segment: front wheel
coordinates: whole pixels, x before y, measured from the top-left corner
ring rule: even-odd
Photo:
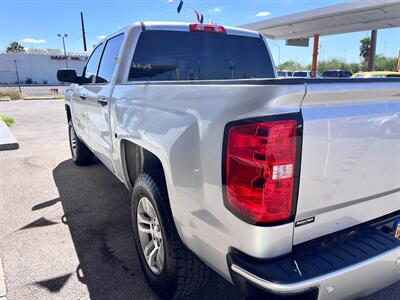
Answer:
[[[143,270],[149,283],[162,299],[178,299],[188,296],[206,283],[208,277],[209,271],[208,267],[203,263],[189,250],[182,243],[178,235],[169,206],[169,202],[164,181],[162,179],[145,174],[141,174],[136,180],[133,191],[131,201],[134,238],[140,261]]]
[[[92,163],[93,161],[93,154],[87,147],[79,138],[76,134],[71,119],[68,123],[69,135],[69,141],[72,159],[75,164],[79,166],[88,165]]]

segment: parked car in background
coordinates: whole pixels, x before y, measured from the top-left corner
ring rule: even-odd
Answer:
[[[278,78],[285,78],[292,77],[293,75],[293,71],[283,70],[279,70],[277,73]]]
[[[395,137],[398,124],[400,79],[357,79],[317,80],[309,79],[311,71],[296,71],[294,76],[303,78],[277,80],[274,65],[265,39],[257,32],[219,25],[153,22],[138,22],[106,37],[93,51],[80,77],[74,70],[59,70],[59,81],[73,83],[65,97],[72,161],[79,166],[91,164],[94,154],[131,192],[131,210],[133,236],[145,277],[162,299],[186,299],[204,285],[208,277],[207,265],[240,289],[247,298],[264,299],[278,299],[278,295],[288,299],[352,299],[372,293],[399,280],[400,242],[399,139]],[[81,172],[82,180],[87,181],[87,173]]]
[[[352,73],[348,71],[344,70],[327,70],[322,73],[322,77],[327,78],[350,78],[352,75]]]
[[[294,71],[292,77],[305,78],[312,78],[311,73],[313,72],[309,70],[296,70],[298,71]],[[316,78],[321,78],[322,76],[320,72],[317,72],[316,74]]]
[[[360,72],[353,75],[352,78],[400,78],[400,72],[386,71],[374,71],[372,72]]]

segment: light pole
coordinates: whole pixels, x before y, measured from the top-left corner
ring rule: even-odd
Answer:
[[[20,94],[22,94],[20,80],[18,70],[17,64],[17,60],[14,60],[16,74],[19,90]]]
[[[68,68],[68,59],[66,51],[65,40],[66,37],[68,37],[68,35],[64,33],[62,34],[58,33],[60,34],[57,34],[57,36],[62,38],[64,52],[64,56],[66,65],[67,70]]]
[[[278,48],[278,67],[280,64],[280,46],[275,42],[271,40],[268,41],[270,42]]]

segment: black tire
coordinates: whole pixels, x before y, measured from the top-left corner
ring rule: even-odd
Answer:
[[[137,177],[133,190],[131,201],[132,214],[134,237],[137,251],[142,268],[149,283],[155,292],[163,299],[180,299],[185,298],[197,290],[204,286],[207,281],[209,273],[209,268],[184,246],[180,239],[175,226],[169,204],[167,192],[163,177],[159,176],[151,176],[147,174],[142,174]],[[160,274],[158,275],[152,272],[147,263],[140,242],[137,221],[137,211],[139,202],[142,197],[147,197],[153,205],[157,215],[161,229],[164,246],[164,263]]]
[[[71,153],[72,160],[76,165],[81,166],[92,164],[94,156],[93,154],[87,147],[79,138],[76,134],[71,119],[68,123],[69,142]]]

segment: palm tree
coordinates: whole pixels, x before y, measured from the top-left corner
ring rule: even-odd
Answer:
[[[11,42],[7,48],[6,51],[8,53],[20,53],[24,51],[24,47],[18,42]]]
[[[370,47],[371,41],[370,37],[366,37],[361,40],[360,41],[361,45],[360,46],[360,57],[362,57],[364,61],[364,68],[368,65],[368,61],[370,52]]]

